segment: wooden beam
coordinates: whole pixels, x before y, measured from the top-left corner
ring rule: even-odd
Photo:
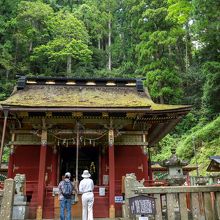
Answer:
[[[15,141],[13,142],[9,142],[10,145],[21,146],[34,146],[32,145],[40,146],[41,145],[41,141],[37,142],[38,141]],[[53,145],[56,143],[52,142],[48,142],[47,145]]]
[[[107,131],[107,129],[89,129],[81,131],[82,134],[87,134],[100,135]],[[147,134],[147,131],[140,131],[142,130],[136,131],[129,131],[121,130],[118,132],[122,135],[140,135]],[[11,133],[20,134],[35,134],[38,130],[17,129],[16,130],[12,130]],[[54,130],[54,134],[75,134],[77,133],[76,130],[67,129],[63,129],[59,130],[60,129],[56,130],[58,131]],[[48,129],[48,135],[50,131],[53,132],[53,128],[52,130]]]
[[[177,186],[159,187],[137,187],[137,189],[135,191],[136,193],[141,194],[141,193],[146,194],[153,194],[170,193],[184,193],[189,192],[193,193],[204,192],[220,192],[220,190],[219,186],[214,186],[211,185],[207,186]]]
[[[115,142],[115,146],[123,146],[121,145],[128,146],[147,146],[148,144],[148,142],[131,142],[127,141],[129,142],[125,141],[127,142]]]
[[[175,127],[175,126],[180,120],[180,118],[173,120],[168,123],[165,123],[164,126],[160,127],[160,129],[156,129],[156,131],[152,133],[154,133],[154,135],[149,135],[149,144],[153,146],[156,143],[160,140],[165,136],[166,136],[167,132],[168,134],[170,130]]]

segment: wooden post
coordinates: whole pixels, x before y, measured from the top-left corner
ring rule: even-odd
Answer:
[[[8,173],[7,178],[13,178],[13,174],[14,160],[14,148],[12,147],[10,151],[9,161],[8,166]]]
[[[51,177],[52,181],[52,185],[55,186],[57,185],[57,150],[55,145],[53,148],[52,163],[52,172]]]
[[[143,146],[142,147],[142,155],[143,171],[143,176],[145,180],[146,186],[149,186],[150,180],[149,182],[148,174],[149,176],[148,171],[149,168],[147,167],[149,166],[148,162],[147,149],[147,145]],[[142,138],[144,143],[146,142],[147,136],[147,132],[143,134],[143,138]]]
[[[1,141],[0,156],[0,167],[1,167],[3,152],[4,154],[4,144],[5,136],[7,121],[9,109],[5,107],[3,107],[4,117],[4,121],[2,135]]]
[[[79,137],[80,139],[79,134],[79,122],[77,122],[76,125],[77,132],[76,139],[76,171],[75,169],[76,177],[76,182],[78,183],[79,182],[78,177],[78,170],[79,156],[79,142],[80,144],[79,140],[80,142]]]
[[[114,131],[115,130],[111,129],[109,131],[109,217],[111,218],[115,218],[115,166],[114,149]]]
[[[101,185],[102,183],[102,170],[101,172],[102,166],[102,158],[101,147],[99,147],[99,167],[98,180],[98,184]]]
[[[44,195],[45,187],[45,177],[46,163],[46,159],[47,141],[47,130],[43,129],[42,131],[41,138],[40,157],[39,167],[38,182],[38,198],[37,219],[42,219],[43,211],[42,212],[43,208]]]
[[[149,180],[148,178],[149,182],[152,182],[153,178],[153,176],[151,166],[151,161],[150,148],[148,148],[148,172]]]
[[[12,133],[12,137],[11,139],[12,143],[10,151],[9,161],[8,166],[8,178],[12,178],[13,177],[13,173],[14,161],[15,148],[13,144],[13,143],[15,140],[15,133]]]

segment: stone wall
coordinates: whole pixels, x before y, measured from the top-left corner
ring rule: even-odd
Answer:
[[[14,190],[15,184],[13,179],[6,179],[4,183],[4,190],[1,190],[0,192],[1,204],[0,213],[1,219],[7,220],[11,220],[12,218],[12,211],[14,199]]]

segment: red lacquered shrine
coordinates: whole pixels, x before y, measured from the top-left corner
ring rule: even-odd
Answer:
[[[1,155],[3,150],[3,145],[11,148],[8,167],[8,177],[12,178],[18,173],[26,175],[26,193],[29,204],[29,218],[35,218],[37,214],[49,219],[57,217],[59,208],[57,197],[53,195],[53,188],[57,186],[66,171],[72,172],[80,182],[83,169],[89,170],[95,183],[95,192],[94,217],[99,218],[122,216],[122,205],[121,200],[123,193],[122,178],[128,173],[135,173],[139,180],[144,178],[146,186],[152,179],[152,173],[149,165],[147,147],[152,147],[168,133],[190,110],[189,106],[157,104],[152,101],[142,81],[138,79],[89,79],[34,77],[21,77],[18,81],[16,88],[8,99],[1,102]],[[73,208],[73,216],[81,216],[80,201]]]

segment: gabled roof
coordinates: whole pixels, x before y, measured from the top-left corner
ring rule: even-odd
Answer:
[[[143,82],[141,80],[131,79],[88,79],[66,78],[31,77],[25,77],[19,79],[17,87],[10,97],[4,101],[0,102],[4,106],[9,106],[11,109],[16,108],[110,108],[108,109],[114,108],[119,109],[121,108],[157,111],[162,111],[184,109],[189,109],[189,106],[177,105],[156,104],[151,99],[146,90],[143,86]]]
[[[219,172],[220,170],[220,156],[210,156],[211,161],[208,167],[207,166],[207,171],[212,172]]]

